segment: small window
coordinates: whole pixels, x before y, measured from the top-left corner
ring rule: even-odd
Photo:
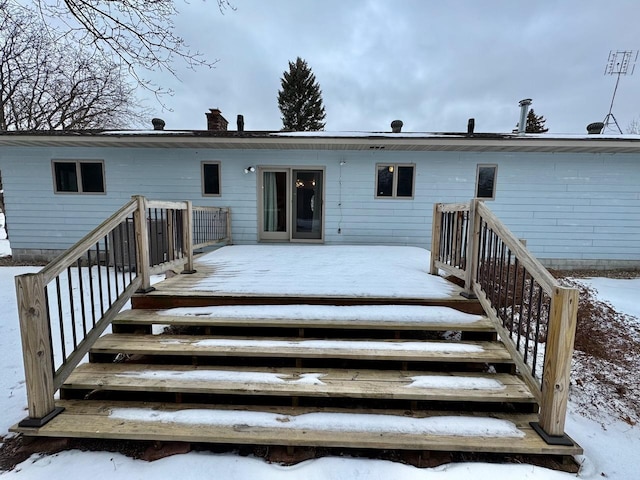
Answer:
[[[496,178],[497,172],[497,165],[477,165],[476,190],[476,198],[495,199]]]
[[[414,193],[414,176],[415,165],[387,164],[380,164],[376,166],[377,170],[376,179],[376,198],[383,198],[390,197],[393,198],[412,198]]]
[[[209,162],[202,162],[202,175],[203,195],[218,196],[220,195],[220,164],[217,162],[213,163]]]
[[[54,187],[56,193],[105,193],[104,174],[104,164],[100,161],[53,161]]]

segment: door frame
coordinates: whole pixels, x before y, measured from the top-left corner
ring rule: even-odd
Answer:
[[[257,167],[257,177],[256,181],[257,197],[257,238],[258,242],[278,242],[301,243],[324,243],[325,233],[325,223],[326,174],[326,166],[290,165],[263,165]],[[294,180],[292,174],[294,170],[297,171],[319,171],[322,173],[321,206],[321,234],[319,239],[307,239],[293,238],[293,197]],[[286,217],[287,227],[286,232],[264,232],[263,228],[264,224],[264,204],[263,181],[265,172],[286,172],[287,197],[286,202]]]

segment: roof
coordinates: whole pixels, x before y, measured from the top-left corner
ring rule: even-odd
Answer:
[[[183,130],[99,130],[57,131],[6,131],[0,133],[0,146],[23,146],[46,147],[59,146],[162,148],[257,149],[352,150],[435,151],[499,152],[504,151],[524,152],[625,153],[640,153],[640,135],[568,135],[549,134],[449,133],[405,132],[400,133],[382,132],[309,132],[235,131]]]

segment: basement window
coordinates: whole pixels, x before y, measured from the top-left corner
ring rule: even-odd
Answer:
[[[63,160],[65,161],[54,160],[52,163],[54,182],[54,189],[55,193],[77,193],[90,194],[105,193],[104,172],[104,163],[101,161],[81,161],[77,160],[73,161]]]
[[[415,165],[409,164],[378,164],[376,167],[376,198],[413,198],[414,192],[414,176]]]
[[[495,199],[495,195],[497,171],[497,165],[493,164],[477,164],[476,185],[476,190],[475,197],[478,198],[488,199],[490,200]]]
[[[220,179],[220,162],[202,162],[202,192],[203,196],[221,196]]]

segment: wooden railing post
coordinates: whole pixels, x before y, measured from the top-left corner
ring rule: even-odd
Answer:
[[[41,274],[26,274],[15,277],[16,289],[25,374],[29,417],[21,422],[19,426],[28,427],[40,427],[63,410],[55,407],[54,394],[54,378],[50,327],[43,278]]]
[[[154,290],[150,283],[150,263],[149,240],[149,235],[146,214],[146,200],[144,196],[138,195],[131,197],[137,201],[137,207],[134,213],[134,219],[136,234],[136,265],[138,273],[142,281],[141,288],[137,291],[144,294]]]
[[[480,233],[481,217],[477,211],[477,207],[479,199],[475,198],[470,201],[468,222],[466,260],[465,269],[465,296],[471,297],[475,297],[473,290],[473,281],[477,278],[479,242]]]
[[[196,272],[194,268],[193,249],[193,207],[191,201],[186,201],[186,210],[183,211],[183,245],[185,250],[183,252],[187,259],[182,272],[184,274],[191,274]]]
[[[227,215],[226,219],[226,223],[227,235],[226,234],[227,240],[227,244],[230,245],[232,244],[232,231],[231,226],[232,228],[231,213],[231,209],[227,207],[226,210]]]
[[[436,266],[436,261],[438,260],[440,253],[440,242],[442,223],[442,218],[440,208],[442,204],[438,203],[435,203],[433,209],[432,229],[430,263],[430,275],[438,275],[438,269]]]
[[[531,424],[549,444],[573,445],[571,441],[564,433],[565,420],[569,393],[571,361],[573,353],[577,319],[578,289],[555,286],[552,292],[542,387],[542,392],[539,424]]]

